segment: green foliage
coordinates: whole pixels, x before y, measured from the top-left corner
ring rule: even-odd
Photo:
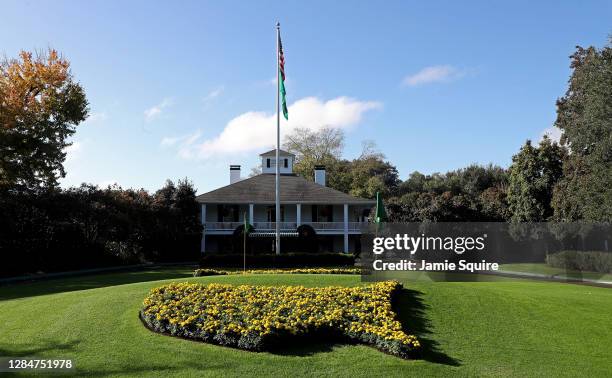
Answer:
[[[546,262],[549,266],[571,270],[606,273],[612,273],[612,252],[590,251],[562,251],[557,253],[547,255]]]
[[[565,95],[557,101],[557,117],[555,125],[563,131],[561,142],[567,146],[571,152],[565,159],[563,167],[563,177],[555,188],[553,199],[554,215],[557,220],[565,221],[582,220],[606,222],[612,220],[612,38],[609,44],[602,49],[577,47],[576,51],[571,57],[571,67],[573,71],[569,81],[569,86]]]
[[[196,269],[193,274],[194,277],[215,276],[216,275],[226,275],[230,272],[226,271],[213,269],[205,268],[203,269]]]
[[[154,218],[156,225],[158,244],[165,252],[159,252],[160,258],[166,259],[182,259],[189,262],[197,258],[196,253],[199,249],[200,237],[202,229],[198,204],[195,200],[196,191],[191,182],[186,179],[178,181],[176,186],[171,180],[167,180],[165,185],[152,195],[152,207],[158,216]],[[174,253],[169,251],[175,249]]]
[[[349,194],[359,197],[366,198],[375,198],[377,192],[380,192],[383,198],[396,194],[400,183],[398,172],[395,166],[384,160],[384,155],[363,155],[349,163],[348,181],[350,182],[350,187]]]
[[[334,165],[340,158],[344,144],[344,134],[341,130],[329,128],[325,128],[319,131],[315,132],[308,129],[297,128],[290,134],[285,137],[282,147],[296,155],[296,161],[294,165],[294,172],[314,182],[314,169],[315,165],[325,165],[328,170],[332,170]]]
[[[171,182],[152,196],[144,190],[123,189],[117,186],[108,187],[104,189],[84,184],[77,188],[63,189],[34,192],[8,192],[0,196],[0,255],[4,257],[0,269],[0,275],[9,276],[41,271],[46,272],[71,270],[156,261],[195,261],[199,256],[201,229],[194,189],[189,181],[181,180],[176,188]]]
[[[466,168],[441,174],[424,175],[418,172],[413,172],[408,179],[399,185],[399,196],[389,198],[386,204],[390,219],[397,222],[444,221],[505,221],[508,217],[508,212],[506,200],[507,172],[503,169],[493,165],[485,166],[472,165]]]
[[[548,220],[553,214],[551,202],[553,188],[562,174],[562,161],[566,153],[565,149],[545,136],[537,147],[533,147],[529,139],[514,158],[509,171],[508,203],[512,221],[519,222],[536,222]]]
[[[83,88],[75,82],[69,70],[69,63],[54,50],[50,50],[33,58],[31,53],[21,52],[20,59],[6,60],[0,63],[0,157],[0,189],[29,190],[57,186],[58,178],[66,176],[63,166],[66,154],[64,149],[71,144],[66,140],[75,132],[76,126],[87,118],[88,112],[88,105]]]
[[[454,194],[466,194],[472,196],[476,196],[485,190],[492,187],[497,187],[504,190],[507,185],[508,180],[506,171],[500,167],[491,165],[483,166],[473,164],[468,167],[448,172],[444,174],[439,173],[435,173],[431,175],[424,175],[418,172],[413,172],[406,181],[402,182],[399,188],[400,195],[411,192],[427,192],[439,194],[446,192],[450,192]]]
[[[396,168],[385,160],[384,155],[377,151],[373,142],[364,142],[362,154],[352,161],[341,159],[342,151],[344,144],[344,135],[341,130],[324,128],[316,133],[307,129],[297,129],[291,134],[287,136],[284,142],[284,148],[296,155],[296,162],[294,166],[294,172],[312,181],[314,180],[314,165],[324,165],[326,169],[327,186],[358,197],[369,198],[374,198],[377,191],[386,196],[395,194],[400,182]]]

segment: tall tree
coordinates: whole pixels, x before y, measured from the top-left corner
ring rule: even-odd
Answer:
[[[566,150],[545,136],[537,147],[532,146],[531,141],[528,140],[518,153],[513,156],[513,162],[509,169],[510,175],[507,200],[512,221],[521,222],[537,222],[547,220],[552,214],[551,200],[553,188],[561,176],[562,172],[562,161]]]
[[[350,194],[360,197],[369,198],[375,198],[376,192],[380,192],[385,197],[391,196],[397,194],[400,182],[398,172],[395,166],[384,160],[384,155],[379,153],[373,154],[363,154],[357,159],[353,160],[350,164],[349,174],[350,180]]]
[[[573,69],[566,94],[557,101],[557,118],[555,124],[563,132],[561,143],[567,146],[570,152],[565,159],[563,167],[563,176],[554,190],[553,203],[555,219],[564,221],[583,220],[605,222],[612,222],[612,36],[604,49],[577,47],[575,52],[571,57],[571,68]]]
[[[70,65],[66,59],[61,58],[54,49],[34,56],[30,53],[22,51],[18,59],[3,60],[0,64],[0,187],[20,189],[27,189],[56,186],[58,178],[66,176],[63,166],[66,154],[64,150],[70,143],[66,140],[75,132],[75,127],[87,117],[88,105],[83,88],[74,81],[69,69]]]
[[[314,177],[314,165],[326,165],[328,171],[334,168],[334,166],[340,158],[344,147],[344,134],[341,129],[325,128],[318,131],[314,131],[304,128],[297,128],[290,134],[286,136],[283,144],[283,148],[296,155],[296,161],[294,165],[294,172],[299,174],[313,181]]]

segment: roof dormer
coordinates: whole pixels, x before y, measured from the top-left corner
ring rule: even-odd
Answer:
[[[279,156],[280,170],[279,170],[281,174],[293,174],[293,164],[295,159],[295,155],[289,152],[283,150],[279,150]],[[260,154],[262,161],[262,173],[276,173],[276,149]]]

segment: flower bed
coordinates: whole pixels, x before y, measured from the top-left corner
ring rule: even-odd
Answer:
[[[219,275],[240,274],[246,273],[247,274],[361,274],[361,269],[356,267],[349,267],[347,268],[313,268],[291,269],[259,269],[243,271],[236,270],[234,271],[211,269],[206,268],[204,269],[196,269],[194,272],[194,277]]]
[[[243,285],[237,286],[218,284],[205,285],[184,283],[174,283],[153,289],[145,299],[140,315],[146,326],[156,332],[254,351],[262,351],[296,336],[323,336],[329,339],[337,339],[368,344],[388,353],[405,358],[421,347],[416,336],[405,334],[391,307],[392,298],[402,287],[400,283],[389,281],[361,287],[332,287],[308,288],[301,286],[286,286],[270,287]]]

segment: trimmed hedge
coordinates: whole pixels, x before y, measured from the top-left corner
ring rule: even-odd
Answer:
[[[140,315],[143,322],[149,329],[160,333],[253,351],[262,351],[285,345],[289,342],[299,342],[300,337],[317,337],[329,341],[342,340],[370,345],[390,354],[405,358],[409,357],[422,346],[416,336],[405,333],[392,308],[392,300],[403,287],[399,282],[387,281],[366,286],[352,287],[330,287],[308,288],[301,286],[283,286],[273,287],[242,285],[174,283],[153,289],[144,300]]]
[[[355,262],[355,257],[351,254],[327,253],[285,253],[280,255],[270,254],[246,255],[246,263],[248,268],[278,268],[327,267],[334,266],[339,267],[354,266]],[[200,267],[205,268],[211,267],[238,268],[242,268],[244,256],[241,254],[206,254],[200,260]]]
[[[550,254],[546,257],[546,263],[550,266],[572,270],[587,271],[605,273],[612,273],[612,252],[590,251],[561,251],[561,252]]]
[[[142,190],[123,189],[116,186],[101,189],[96,186],[83,184],[79,187],[66,189],[56,188],[26,192],[0,191],[0,277],[5,277],[133,265],[149,262],[174,262],[197,261],[200,256],[200,246],[202,231],[199,213],[199,205],[195,200],[195,190],[189,182],[180,180],[177,186],[170,182],[153,194]]]
[[[241,270],[230,271],[224,270],[219,270],[206,268],[202,269],[196,269],[193,274],[194,277],[221,275],[245,274],[361,274],[361,269],[357,267],[350,267],[346,268],[315,268],[281,269],[268,269],[248,270],[244,272]]]

